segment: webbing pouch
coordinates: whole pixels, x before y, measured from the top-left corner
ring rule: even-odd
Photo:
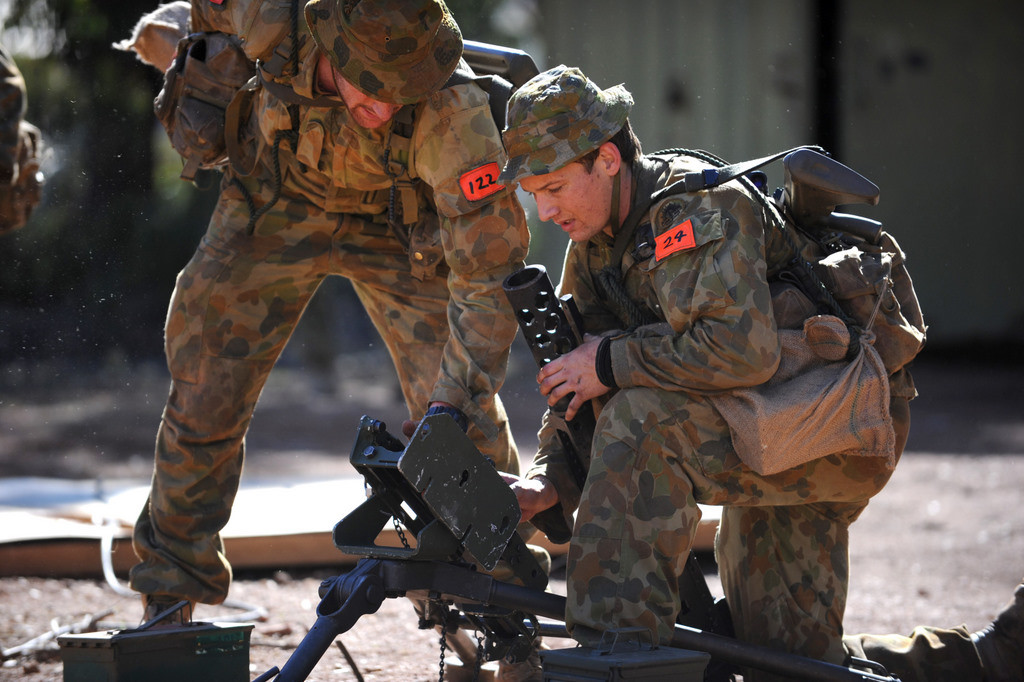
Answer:
[[[210,169],[220,167],[228,162],[228,148],[225,135],[227,110],[237,94],[255,75],[255,66],[244,53],[237,37],[221,33],[193,33],[179,41],[177,57],[165,73],[164,85],[154,101],[155,114],[165,128],[173,148],[180,154],[185,162],[181,178],[192,181],[199,168]],[[242,114],[239,110],[233,135],[237,135]]]

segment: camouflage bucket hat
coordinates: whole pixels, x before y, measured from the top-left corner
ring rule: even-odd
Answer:
[[[455,70],[462,55],[463,43],[460,30],[446,6],[439,0],[311,0],[305,6],[305,18],[314,41],[344,78],[365,94],[379,101],[394,104],[410,104],[420,101],[441,88]]]
[[[603,91],[578,69],[560,65],[536,76],[515,92],[508,104],[507,126],[501,135],[509,158],[498,180],[504,184],[515,184],[525,176],[545,174],[558,170],[607,142],[622,128],[633,105],[632,95],[621,84]]]

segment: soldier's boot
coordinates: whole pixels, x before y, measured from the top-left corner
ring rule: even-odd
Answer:
[[[997,617],[989,625],[971,635],[982,663],[986,682],[1024,682],[1024,580],[1016,588],[1014,596]]]
[[[152,621],[157,620],[149,627],[159,627],[187,625],[191,622],[195,601],[160,595],[142,595],[143,611],[142,625],[146,625]]]

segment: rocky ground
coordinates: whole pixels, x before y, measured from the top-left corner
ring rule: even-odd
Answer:
[[[889,486],[878,495],[852,530],[852,584],[846,622],[849,631],[906,632],[917,624],[984,626],[995,614],[1024,574],[1024,366],[950,364],[921,360],[915,374],[922,395],[914,404],[914,422],[909,448]],[[148,478],[153,436],[167,382],[159,370],[112,370],[86,379],[65,368],[16,368],[8,368],[0,385],[0,476]],[[350,473],[345,457],[360,414],[367,413],[396,423],[401,416],[393,385],[367,368],[374,363],[358,360],[336,370],[343,379],[324,381],[301,369],[282,367],[265,393],[250,433],[246,476],[314,475],[332,477]],[[309,680],[437,680],[439,656],[436,633],[419,629],[408,601],[387,599],[378,613],[365,617],[340,638],[352,661],[337,646],[328,651]],[[0,579],[0,648],[8,649],[62,626],[102,613],[100,628],[137,625],[142,610],[135,598],[120,595],[102,581],[28,576]],[[337,571],[294,571],[284,563],[279,571],[238,575],[230,599],[264,609],[267,615],[253,629],[250,662],[252,677],[285,662],[314,620],[319,581]],[[513,378],[504,394],[524,457],[531,455],[539,399],[527,380],[533,371],[528,359],[514,358]],[[54,681],[63,679],[59,653],[44,650],[26,655],[12,655],[0,666],[0,680]],[[200,605],[196,617],[211,620],[237,611]],[[558,571],[551,589],[565,589]],[[720,589],[716,578],[709,572],[712,591]],[[711,557],[701,557],[711,570]],[[568,643],[552,640],[554,648]]]

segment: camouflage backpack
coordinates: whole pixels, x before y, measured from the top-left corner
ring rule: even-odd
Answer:
[[[776,219],[776,229],[768,231],[766,249],[775,313],[780,329],[802,324],[812,314],[832,314],[844,321],[851,330],[850,350],[857,348],[857,335],[867,333],[873,336],[872,344],[891,376],[907,365],[924,347],[927,329],[902,250],[895,238],[876,221],[853,215],[833,212],[838,205],[878,203],[879,188],[856,172],[811,147],[802,147],[761,159],[727,166],[709,153],[680,150],[714,164],[718,167],[690,174],[676,185],[663,189],[659,195],[710,188],[736,178],[744,178],[762,197],[766,180],[756,169],[783,157],[785,185],[764,202]],[[787,298],[787,288],[795,295]]]
[[[779,329],[801,328],[809,316],[830,315],[841,319],[850,331],[846,356],[851,359],[860,347],[860,337],[866,333],[890,377],[910,363],[924,347],[927,329],[902,250],[894,237],[882,229],[881,223],[859,216],[833,212],[839,204],[878,203],[878,186],[812,147],[802,147],[759,159],[729,165],[708,152],[682,149],[663,150],[650,156],[684,154],[712,164],[710,168],[685,174],[682,179],[653,193],[648,207],[673,194],[706,190],[732,180],[742,181],[763,204],[773,223],[766,227],[766,258],[774,312]],[[785,186],[767,197],[767,177],[757,169],[783,158]],[[915,393],[910,379],[905,377],[891,390],[908,398]]]

